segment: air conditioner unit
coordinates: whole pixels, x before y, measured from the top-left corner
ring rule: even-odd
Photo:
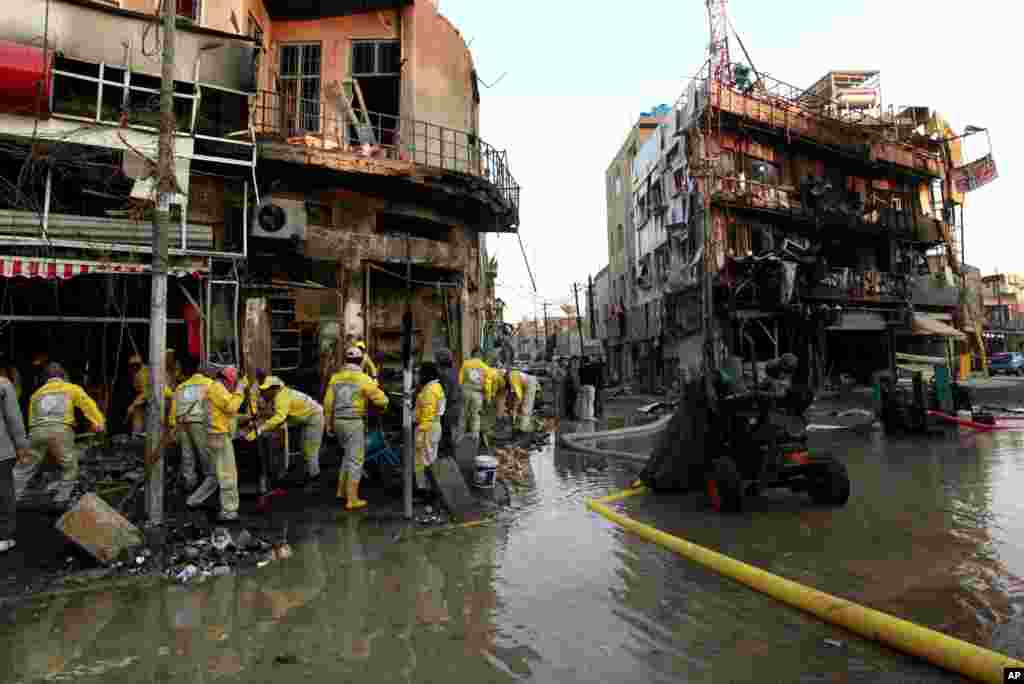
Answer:
[[[306,239],[307,216],[306,204],[304,200],[268,197],[253,210],[251,235],[258,238],[302,241]]]

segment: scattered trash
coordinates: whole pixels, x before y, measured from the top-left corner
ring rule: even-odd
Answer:
[[[262,560],[257,563],[257,568],[262,568],[268,565],[272,561],[268,560]]]
[[[236,548],[240,550],[246,550],[252,548],[255,543],[255,539],[251,533],[246,529],[242,529],[235,537],[233,542]]]
[[[221,552],[225,551],[232,542],[231,536],[226,529],[222,527],[214,528],[210,541],[211,543],[217,551]]]
[[[184,557],[190,560],[194,560],[200,558],[200,553],[199,549],[193,546],[186,546],[183,552]]]
[[[146,559],[145,557],[140,555],[135,558],[136,565],[142,566],[145,563]]]
[[[830,639],[825,639],[824,642],[826,645],[837,648],[841,648],[843,645],[841,641]]]
[[[178,581],[182,583],[186,583],[192,580],[200,573],[196,566],[190,564],[181,569],[181,571],[175,576]]]
[[[163,646],[158,649],[158,655],[165,657],[171,655],[171,648]]]

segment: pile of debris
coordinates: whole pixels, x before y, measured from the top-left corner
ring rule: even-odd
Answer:
[[[495,448],[494,457],[498,461],[497,476],[504,481],[516,484],[524,484],[529,482],[533,475],[530,466],[530,450],[521,447],[514,446],[505,448]]]
[[[163,572],[169,578],[184,583],[231,574],[236,567],[263,567],[274,561],[285,560],[293,555],[292,548],[286,543],[274,545],[256,537],[244,528],[233,533],[222,527],[217,527],[209,534],[196,537],[184,543],[174,544],[167,558],[167,567]]]

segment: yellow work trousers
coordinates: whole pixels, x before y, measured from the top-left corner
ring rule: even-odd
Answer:
[[[416,456],[415,467],[418,474],[422,473],[436,461],[438,456],[438,449],[442,433],[440,419],[436,419],[425,429],[417,425],[416,432],[415,450]]]
[[[355,419],[337,419],[334,424],[339,446],[343,453],[342,467],[341,472],[356,482],[362,478],[365,459],[366,436],[364,418]]]
[[[213,470],[208,440],[208,427],[204,422],[180,423],[177,429],[177,441],[181,451],[181,467],[182,475],[191,490],[198,480],[197,463],[202,470],[203,474],[211,474]]]
[[[46,425],[31,429],[29,436],[31,456],[27,462],[20,462],[15,465],[12,473],[15,489],[15,497],[20,498],[28,484],[42,465],[48,454],[53,453],[62,469],[62,479],[66,482],[78,480],[78,463],[75,448],[75,434],[71,427],[64,425]]]
[[[233,445],[230,435],[223,433],[210,433],[208,436],[209,454],[219,484],[221,508],[222,512],[237,512],[239,507],[239,493],[237,467]]]
[[[324,432],[324,414],[321,410],[306,417],[295,420],[292,424],[302,427],[302,449],[308,476],[313,477],[320,475],[320,462],[319,458]]]
[[[532,427],[532,417],[537,391],[537,380],[529,380],[524,387],[524,395],[522,401],[518,403],[516,412],[519,430],[525,432],[531,431]]]
[[[465,389],[464,394],[467,434],[475,438],[479,438],[481,423],[481,415],[484,405],[484,393],[471,389]]]

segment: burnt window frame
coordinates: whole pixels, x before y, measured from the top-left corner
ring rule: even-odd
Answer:
[[[393,38],[380,38],[376,39],[351,39],[350,62],[350,74],[355,78],[401,76],[402,58],[401,41]],[[373,50],[373,65],[371,70],[365,70],[357,69],[357,50],[371,46]],[[381,65],[386,66],[382,48],[395,48],[396,54],[392,56],[394,70],[383,70]]]

